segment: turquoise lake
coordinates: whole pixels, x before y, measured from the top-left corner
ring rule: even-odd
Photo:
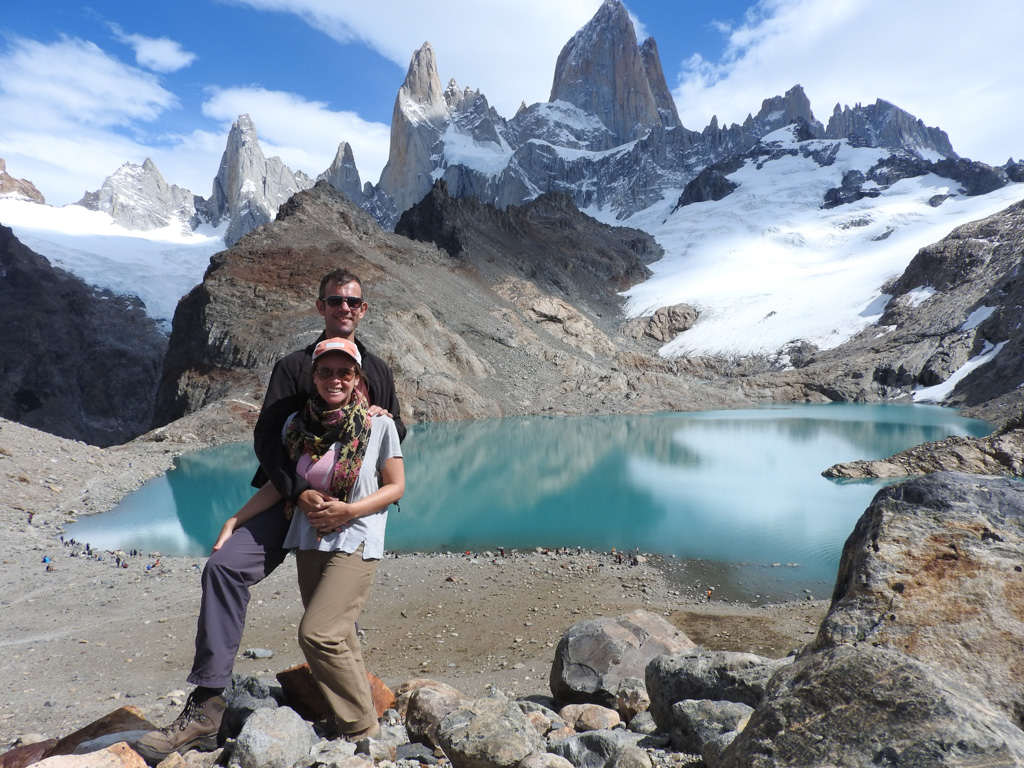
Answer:
[[[820,472],[836,462],[883,457],[914,445],[952,435],[985,436],[992,426],[939,407],[832,404],[787,406],[752,410],[621,416],[527,417],[413,425],[404,443],[408,487],[399,512],[389,515],[387,546],[392,551],[453,551],[567,547],[609,551],[612,547],[746,567],[788,565],[781,577],[805,583],[831,583],[844,542],[881,483],[839,483],[821,477]],[[182,456],[165,476],[152,480],[108,512],[70,525],[66,535],[96,547],[195,556],[207,554],[224,520],[253,492],[249,484],[256,465],[249,443],[230,445]]]

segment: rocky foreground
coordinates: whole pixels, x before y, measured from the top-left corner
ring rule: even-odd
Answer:
[[[456,768],[713,766],[852,765],[1024,765],[1024,485],[1005,478],[938,473],[881,490],[846,544],[831,604],[811,601],[756,608],[738,601],[700,602],[709,575],[696,566],[688,584],[669,580],[654,562],[618,563],[604,553],[531,552],[399,557],[385,562],[364,621],[368,666],[395,696],[379,691],[385,726],[383,737],[354,746],[319,738],[309,697],[277,681],[277,675],[301,662],[293,639],[300,610],[290,567],[279,569],[256,594],[239,664],[224,750],[186,756],[187,763],[265,766],[450,764]],[[21,744],[1,759],[4,768],[46,758],[46,765],[140,764],[129,732],[173,719],[183,700],[202,559],[129,557],[128,569],[60,544],[60,526],[72,510],[101,507],[102,488],[118,489],[160,471],[174,451],[157,443],[102,451],[55,438],[30,447],[19,439],[38,432],[0,422],[0,466],[3,483],[5,593],[2,597],[5,699],[0,715],[4,744]],[[84,759],[61,756],[74,748],[102,750]],[[113,711],[109,719],[76,736],[71,733]],[[127,731],[84,747],[80,742],[98,735]]]

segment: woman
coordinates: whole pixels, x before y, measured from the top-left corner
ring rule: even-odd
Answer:
[[[353,342],[340,337],[321,341],[313,352],[313,373],[316,391],[303,410],[292,415],[285,426],[284,441],[298,473],[328,499],[310,514],[294,513],[284,546],[296,550],[298,580],[305,611],[299,627],[299,643],[313,675],[331,710],[337,735],[353,741],[379,734],[379,727],[354,625],[367,599],[376,569],[382,557],[388,505],[398,501],[404,493],[404,469],[398,435],[393,420],[386,416],[369,417],[366,395],[361,387],[360,353]],[[230,536],[235,527],[280,498],[268,482],[225,524],[215,548]]]

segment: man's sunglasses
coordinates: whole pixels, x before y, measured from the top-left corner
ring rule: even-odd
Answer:
[[[354,310],[360,308],[363,303],[362,298],[357,296],[348,296],[332,295],[321,299],[329,308],[338,308],[345,304]]]

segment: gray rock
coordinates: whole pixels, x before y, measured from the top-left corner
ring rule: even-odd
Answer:
[[[637,746],[626,746],[613,755],[606,765],[606,768],[652,768],[652,762],[651,758],[645,750]]]
[[[573,764],[564,757],[548,752],[536,752],[526,756],[519,764],[517,768],[574,768]]]
[[[569,628],[559,641],[550,675],[550,688],[555,699],[562,703],[580,703],[591,702],[610,707],[615,707],[616,694],[623,679],[642,677],[649,661],[662,654],[676,654],[696,646],[689,638],[658,615],[645,611],[636,611],[619,619],[603,618],[582,621]]]
[[[848,106],[842,109],[837,104],[825,130],[825,137],[830,139],[845,138],[859,146],[882,147],[897,149],[912,145],[931,150],[947,158],[956,157],[946,133],[940,129],[926,127],[921,120],[888,102],[878,99],[874,104],[858,105],[852,109]]]
[[[706,768],[717,768],[723,752],[738,736],[738,732],[733,731],[716,735],[706,742],[700,754]]]
[[[87,740],[76,746],[72,753],[77,755],[86,754],[104,749],[118,742],[126,742],[134,746],[135,741],[150,731],[146,730],[131,730],[108,734],[92,739]]]
[[[455,768],[512,768],[530,753],[543,751],[543,740],[530,723],[523,712],[515,703],[494,699],[479,699],[448,714],[438,725],[437,736],[440,746]]]
[[[649,711],[644,711],[639,713],[628,722],[628,729],[634,732],[643,735],[650,735],[658,732],[658,727]]]
[[[391,141],[388,161],[383,170],[377,187],[394,200],[395,209],[400,213],[422,198],[429,190],[433,182],[432,173],[434,169],[434,145],[442,134],[448,114],[448,107],[437,70],[436,57],[431,44],[425,43],[412,57],[405,79],[396,97],[391,124]]]
[[[348,759],[356,754],[356,745],[342,739],[335,739],[331,740],[322,740],[313,747],[310,752],[310,758],[316,763],[327,765],[335,765]],[[359,760],[366,762],[363,758]]]
[[[1005,714],[1021,724],[1024,711],[1024,678],[1019,671],[1024,643],[1024,578],[1024,486],[1018,480],[951,473],[936,473],[882,489],[875,497],[844,546],[832,602],[811,649],[819,650],[841,645],[864,643],[900,650],[929,665],[945,668],[977,687]]]
[[[240,733],[249,717],[257,710],[266,708],[275,709],[280,705],[280,687],[265,679],[249,676],[234,675],[229,686],[224,693],[226,707],[220,731],[226,736],[235,737]]]
[[[625,730],[598,730],[576,735],[549,746],[549,751],[566,758],[577,768],[604,768],[623,750],[636,747],[637,743],[642,740],[644,736]]]
[[[436,764],[438,761],[434,754],[433,750],[423,744],[417,743],[406,743],[397,746],[395,756],[395,760],[409,760],[425,764]]]
[[[646,672],[646,686],[651,699],[650,711],[661,729],[668,731],[673,723],[672,706],[677,702],[689,699],[707,699],[717,701],[730,701],[756,706],[763,697],[768,681],[777,670],[791,663],[791,658],[773,660],[753,654],[722,651],[710,651],[700,648],[673,656],[661,656],[652,661]]]
[[[437,731],[439,723],[451,712],[468,703],[467,697],[452,687],[424,686],[414,691],[408,699],[406,711],[405,724],[411,740],[433,747],[439,746]]]
[[[558,56],[549,102],[565,101],[599,118],[622,144],[636,138],[655,126],[662,126],[662,115],[648,79],[648,70],[638,47],[634,29],[624,6],[618,2],[604,2],[592,19],[567,42]],[[659,92],[668,91],[663,83],[658,85]]]
[[[628,722],[634,719],[636,715],[649,709],[650,705],[650,699],[643,680],[635,677],[628,677],[622,679],[616,692],[615,703],[615,708],[623,720]]]
[[[744,731],[722,752],[718,766],[752,766],[758,768],[781,766],[898,766],[902,768],[935,768],[939,766],[1024,765],[1024,732],[990,704],[978,690],[962,678],[924,664],[900,652],[863,644],[856,647],[842,646],[806,656],[777,674],[763,703],[757,707]]]
[[[318,180],[323,179],[352,202],[362,207],[366,203],[352,149],[348,142],[341,142],[334,159],[328,170],[318,176]]]
[[[258,709],[248,718],[238,738],[230,759],[230,765],[246,768],[291,768],[299,761],[308,757],[311,750],[319,741],[311,726],[294,711],[286,707],[276,709],[264,708]]]
[[[672,723],[670,729],[671,739],[673,748],[682,752],[702,754],[706,744],[723,734],[742,730],[753,711],[752,707],[741,703],[725,701],[699,700],[685,700],[672,705]]]

